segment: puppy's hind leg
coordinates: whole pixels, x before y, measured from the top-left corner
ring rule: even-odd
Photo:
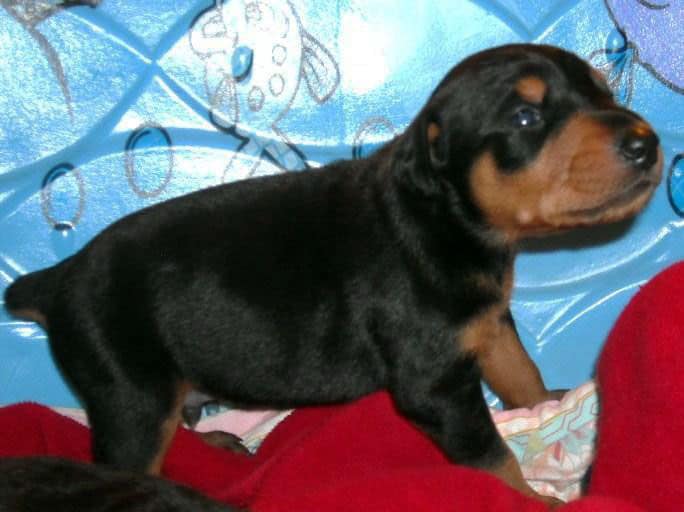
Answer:
[[[119,324],[119,329],[101,329],[87,319],[76,324],[68,314],[54,315],[48,334],[53,355],[64,376],[85,407],[92,432],[93,461],[121,469],[158,474],[167,448],[180,421],[183,402],[189,388],[180,377],[171,358],[152,341],[152,337],[127,330]]]
[[[92,431],[93,441],[93,457],[95,463],[104,463],[117,468],[144,472],[156,475],[160,474],[164,458],[178,426],[181,422],[181,411],[185,395],[190,387],[183,384],[167,381],[151,384],[139,389],[129,383],[113,385],[105,395],[104,402],[86,400],[86,407]]]

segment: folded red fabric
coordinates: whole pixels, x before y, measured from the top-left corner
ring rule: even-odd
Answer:
[[[163,470],[168,478],[189,485],[219,500],[264,512],[283,510],[313,511],[404,510],[447,510],[532,512],[546,510],[544,504],[523,496],[487,473],[451,464],[431,441],[397,413],[387,393],[376,393],[351,404],[301,409],[292,414],[267,437],[257,454],[250,458],[208,446],[190,431],[179,429],[171,446]],[[679,510],[684,502],[684,443],[679,443],[684,434],[684,385],[684,300],[677,301],[677,292],[684,288],[684,264],[675,265],[655,278],[634,297],[609,336],[598,367],[598,378],[602,399],[597,455],[588,497],[561,507],[562,512],[626,512]],[[90,459],[88,430],[77,423],[37,404],[22,404],[0,408],[0,456],[48,454],[86,461]]]
[[[182,429],[175,436],[163,469],[165,476],[195,488],[223,502],[246,506],[255,511],[297,510],[308,511],[408,510],[451,511],[457,509],[477,511],[544,511],[545,506],[510,489],[497,479],[486,473],[451,464],[431,442],[398,414],[387,393],[375,393],[351,405],[307,408],[292,414],[269,435],[255,456],[247,457],[208,446],[192,432]],[[90,460],[88,428],[35,403],[0,408],[0,456],[41,454],[56,455],[84,461]]]
[[[679,263],[656,276],[638,292],[623,312],[606,342],[599,361],[597,375],[601,404],[596,461],[589,493],[597,495],[618,495],[653,511],[681,511],[684,504],[684,368],[684,263]]]

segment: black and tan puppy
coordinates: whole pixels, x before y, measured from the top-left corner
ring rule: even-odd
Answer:
[[[400,411],[433,439],[452,461],[491,471],[522,492],[533,494],[491,420],[479,383],[483,377],[509,407],[529,406],[550,397],[536,368],[520,344],[509,309],[516,244],[521,238],[625,219],[639,211],[648,202],[661,176],[662,159],[657,136],[642,118],[616,105],[603,78],[578,57],[554,47],[515,44],[486,51],[465,60],[446,76],[407,130],[368,159],[333,163],[321,169],[243,181],[204,190],[142,210],[111,225],[78,253],[53,267],[21,277],[6,291],[6,307],[16,316],[39,321],[47,331],[54,357],[88,412],[93,431],[95,460],[115,467],[158,473],[186,394],[191,388],[240,403],[283,408],[348,401],[380,389],[388,389]]]

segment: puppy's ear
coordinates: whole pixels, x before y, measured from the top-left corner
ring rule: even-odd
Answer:
[[[402,139],[397,161],[400,180],[404,187],[410,189],[427,198],[432,197],[440,192],[439,174],[446,161],[446,148],[442,126],[439,121],[423,115],[416,119]]]

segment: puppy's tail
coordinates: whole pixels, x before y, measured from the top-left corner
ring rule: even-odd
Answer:
[[[51,303],[56,283],[55,268],[49,268],[24,275],[18,278],[5,290],[4,297],[5,308],[15,317],[37,322],[45,327],[47,326],[46,313]]]

